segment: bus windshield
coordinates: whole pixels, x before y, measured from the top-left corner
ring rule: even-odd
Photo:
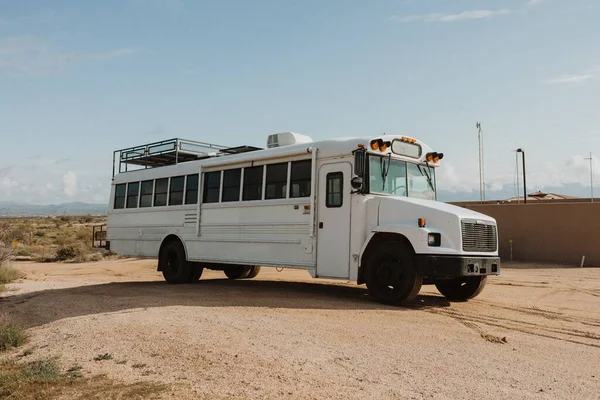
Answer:
[[[425,165],[409,163],[402,161],[392,159],[388,156],[377,156],[369,155],[369,159],[370,193],[386,194],[390,195],[403,196],[432,200],[436,200],[435,187],[435,177],[434,168]]]

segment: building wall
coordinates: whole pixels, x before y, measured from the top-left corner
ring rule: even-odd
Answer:
[[[592,203],[569,202],[554,203],[546,202],[538,204],[491,204],[459,203],[464,207],[491,216],[497,220],[499,232],[499,247],[500,255],[505,261],[510,259],[509,239],[513,239],[513,261],[529,261],[554,262],[575,265],[579,265],[584,254],[586,266],[600,266],[600,202]]]

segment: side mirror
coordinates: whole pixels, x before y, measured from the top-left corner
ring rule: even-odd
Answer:
[[[363,177],[365,173],[365,163],[366,157],[364,149],[363,151],[357,151],[355,152],[355,156],[354,173],[359,177]]]
[[[352,188],[357,190],[361,189],[363,185],[363,181],[362,177],[356,176],[351,179],[351,184]]]

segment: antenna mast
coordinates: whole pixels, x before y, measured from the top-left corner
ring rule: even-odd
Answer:
[[[484,167],[483,144],[483,136],[480,122],[476,122],[476,127],[478,130],[479,154],[479,164],[480,186],[480,197],[482,202],[485,201],[485,190],[484,171]]]
[[[591,151],[588,158],[584,158],[587,160],[589,160],[590,166],[590,184],[591,196],[591,200],[592,204],[594,202],[593,185],[593,159]]]

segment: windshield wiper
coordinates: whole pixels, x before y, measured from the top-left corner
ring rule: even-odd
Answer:
[[[426,168],[421,169],[421,167],[418,163],[417,166],[421,173],[425,175],[430,188],[435,194],[435,189],[434,187],[431,179],[429,173],[428,173]]]
[[[382,157],[380,157],[380,164],[382,176],[382,191],[386,190],[385,189],[385,185],[386,179],[388,175],[391,162],[391,152],[388,156],[388,158],[387,169],[386,167]]]

